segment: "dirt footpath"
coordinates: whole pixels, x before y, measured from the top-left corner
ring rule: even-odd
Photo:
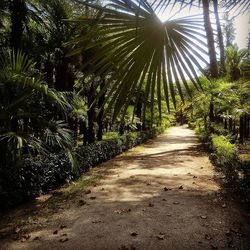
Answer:
[[[219,249],[250,249],[249,215],[244,214],[231,199],[224,199],[221,195],[222,190],[217,181],[218,175],[209,161],[207,154],[203,152],[193,131],[184,126],[170,128],[167,134],[149,142],[142,147],[136,148],[99,166],[102,176],[97,185],[89,187],[89,191],[83,190],[81,195],[64,202],[63,206],[48,218],[41,218],[33,224],[25,227],[26,238],[12,239],[1,239],[0,244],[0,249],[39,249],[43,250],[50,249],[94,250],[105,249],[109,250],[116,249],[157,250],[164,249],[168,250]]]

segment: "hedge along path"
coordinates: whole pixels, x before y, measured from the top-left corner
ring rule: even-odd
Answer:
[[[77,195],[64,196],[53,213],[48,214],[40,212],[46,207],[40,200],[41,204],[36,211],[37,217],[33,218],[31,223],[21,227],[16,227],[16,240],[8,238],[0,241],[1,249],[86,249],[148,249],[152,250],[167,249],[248,249],[250,240],[248,218],[232,200],[220,195],[220,185],[215,181],[218,177],[209,161],[207,154],[203,152],[193,131],[184,126],[169,128],[168,133],[148,142],[142,147],[138,147],[105,163],[101,164],[89,174],[89,183],[88,189],[81,179],[73,185],[77,187],[82,185],[85,189],[77,189]],[[95,185],[91,183],[91,176],[98,179]],[[16,219],[20,218],[20,208],[15,215]]]

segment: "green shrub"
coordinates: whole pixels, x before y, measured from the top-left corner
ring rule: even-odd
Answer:
[[[225,136],[221,135],[222,136],[212,135],[212,148],[214,152],[215,157],[218,164],[222,166],[226,166],[233,165],[235,162],[237,158],[237,149],[236,145],[232,144],[229,139]]]
[[[203,119],[197,119],[196,123],[195,124],[195,131],[201,141],[205,143],[210,141],[210,135],[206,129],[205,128],[204,122]]]
[[[64,184],[75,178],[79,177],[80,174],[87,171],[91,167],[108,160],[121,153],[135,146],[145,142],[149,139],[154,137],[165,130],[162,128],[154,128],[147,131],[134,132],[93,143],[87,146],[83,146],[76,148],[76,153],[79,163],[79,169],[77,172],[72,169],[70,161],[65,153],[51,154],[45,158],[27,159],[19,166],[0,166],[0,209],[4,207],[8,207],[22,203],[25,200],[38,196]]]

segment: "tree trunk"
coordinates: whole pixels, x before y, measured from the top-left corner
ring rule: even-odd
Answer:
[[[125,126],[123,121],[122,121],[119,127],[119,135],[123,135],[125,131]]]
[[[13,0],[11,4],[10,2],[11,23],[10,43],[11,47],[14,48],[15,51],[20,50],[22,46],[22,39],[24,26],[26,19],[27,11],[27,7],[25,1],[26,0]]]
[[[226,70],[225,69],[225,56],[224,47],[222,31],[220,21],[218,10],[218,0],[213,0],[214,10],[216,22],[217,30],[218,41],[220,50],[220,74],[222,75],[224,74]]]
[[[211,133],[215,132],[214,131],[212,124],[213,122],[214,124],[214,108],[213,97],[210,101],[209,110],[209,128]]]
[[[232,132],[232,128],[233,124],[232,118],[229,118],[229,131]]]
[[[249,138],[250,130],[249,132],[250,128],[250,117],[248,114],[247,116],[247,120],[246,133],[246,137]]]
[[[142,130],[146,130],[146,103],[144,103],[142,109],[143,110],[142,115]]]
[[[213,31],[210,19],[209,10],[209,0],[202,0],[203,6],[203,13],[204,23],[207,39],[208,48],[210,63],[210,73],[212,78],[218,78],[218,68],[216,54],[214,40]]]
[[[70,70],[69,65],[70,63],[69,58],[64,58],[64,56],[61,60],[61,62],[58,62],[58,64],[56,68],[55,84],[55,88],[60,91],[73,91],[74,83],[75,79],[74,75]]]
[[[95,86],[94,82],[93,82],[90,87],[88,95],[88,106],[89,108],[87,112],[88,118],[88,143],[93,143],[95,140],[95,132],[94,125],[96,116],[95,111],[95,105],[91,106],[95,98],[96,91],[95,90]]]
[[[247,132],[248,128],[248,116],[249,115],[245,114],[244,119],[244,137],[247,138],[248,136],[248,130]]]
[[[233,133],[235,136],[236,132],[236,121],[234,119],[233,124]]]
[[[239,128],[240,132],[239,130],[240,134],[239,139],[240,143],[243,143],[244,141],[244,122],[243,115],[241,115],[240,118],[240,130]]]
[[[224,118],[224,129],[227,130],[228,128],[228,123],[227,118]]]
[[[140,97],[139,97],[138,101],[136,105],[136,109],[135,112],[136,117],[140,119],[140,123],[138,123],[136,124],[137,130],[141,130],[142,126],[141,127],[142,117],[142,108],[143,104],[142,106],[142,101]]]
[[[54,88],[54,82],[53,78],[54,70],[54,66],[52,62],[51,61],[50,56],[48,56],[48,57],[44,63],[44,70],[46,83],[47,83],[49,87]]]
[[[103,107],[101,110],[101,108],[105,100],[105,96],[106,92],[99,98],[98,105],[99,109],[99,113],[97,119],[98,129],[97,133],[97,137],[98,141],[101,141],[103,136],[103,115],[104,111]],[[100,91],[102,91],[102,90],[105,86],[105,80],[102,80],[102,82],[100,86]]]
[[[87,145],[88,141],[88,131],[86,123],[86,120],[83,121],[82,119],[79,124],[80,126],[80,134],[83,134],[83,145]]]

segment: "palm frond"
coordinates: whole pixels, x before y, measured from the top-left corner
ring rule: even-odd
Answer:
[[[35,64],[25,55],[21,52],[8,51],[7,53],[0,58],[0,77],[1,82],[5,82],[6,84],[13,85],[23,88],[29,88],[30,92],[35,91],[43,95],[43,97],[50,101],[54,104],[65,110],[71,106],[63,92],[59,92],[48,87],[40,76],[35,76],[33,68]]]
[[[229,11],[232,11],[243,14],[244,13],[249,13],[250,9],[250,1],[248,0],[225,0],[223,1],[222,2],[222,6],[226,8],[228,12]]]
[[[110,94],[108,94],[104,105],[108,103],[107,111],[113,106],[114,112],[113,118],[116,118],[124,104],[128,103],[132,97],[132,93],[139,92],[146,83],[145,94],[146,98],[145,103],[150,99],[152,104],[155,96],[159,96],[162,86],[163,86],[168,107],[170,95],[175,105],[175,95],[178,91],[182,96],[182,84],[187,87],[186,78],[190,78],[194,85],[199,89],[199,80],[197,70],[203,71],[201,61],[206,64],[208,63],[201,57],[207,54],[206,44],[203,40],[204,36],[203,23],[202,18],[198,16],[175,19],[169,20],[163,23],[158,18],[150,4],[145,0],[121,0],[119,1],[111,0],[109,5],[105,7],[97,5],[89,4],[89,6],[100,11],[100,17],[92,18],[94,17],[86,18],[81,23],[90,25],[96,23],[92,27],[92,31],[80,40],[88,45],[83,49],[99,48],[99,53],[90,59],[86,59],[85,67],[92,65],[92,73],[100,75],[109,68],[114,70],[113,75],[107,83],[103,91],[110,90]]]

